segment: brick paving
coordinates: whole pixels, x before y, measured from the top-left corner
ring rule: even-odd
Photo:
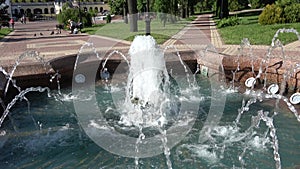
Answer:
[[[54,59],[58,57],[62,57],[66,55],[76,54],[85,43],[92,40],[96,44],[101,44],[102,47],[109,47],[118,43],[122,41],[109,38],[97,37],[90,36],[86,34],[71,34],[70,35],[68,31],[64,31],[60,34],[56,34],[55,26],[57,24],[56,21],[45,21],[41,22],[27,22],[27,24],[16,23],[15,27],[15,31],[10,34],[4,38],[0,42],[0,66],[4,67],[10,65],[14,64],[14,63],[20,55],[28,51],[37,51],[41,57],[42,57],[47,61]],[[30,58],[26,58],[22,61],[30,63],[36,61]],[[50,34],[53,30],[55,33],[52,35]]]
[[[46,61],[72,54],[77,54],[81,47],[87,42],[93,42],[96,51],[100,51],[107,50],[112,47],[112,49],[128,50],[131,42],[117,40],[110,38],[98,36],[91,36],[84,34],[70,35],[68,31],[63,31],[59,34],[50,35],[51,31],[55,29],[56,21],[43,21],[41,22],[29,22],[26,24],[16,23],[14,32],[0,41],[0,66],[2,67],[15,64],[14,63],[19,56],[27,51],[38,51],[42,57],[43,56]],[[165,46],[173,45],[180,50],[196,50],[204,49],[207,45],[212,44],[221,55],[227,56],[237,56],[239,45],[228,45],[224,44],[215,26],[215,24],[212,20],[212,14],[205,14],[203,15],[199,15],[197,19],[190,24],[189,24],[177,34],[163,44]],[[284,46],[285,54],[294,60],[299,61],[298,57],[300,52],[300,41],[297,41]],[[269,47],[270,46],[252,45],[253,50],[255,55],[265,55]],[[27,57],[24,61],[31,63],[35,61]]]
[[[208,44],[212,44],[216,49],[219,54],[229,57],[232,56],[238,56],[239,52],[240,45],[228,45],[223,42],[221,37],[216,28],[216,26],[212,19],[212,14],[199,15],[196,21],[192,22],[191,26],[188,26],[187,30],[183,30],[183,32],[179,32],[180,36],[181,37],[173,36],[178,38],[177,41],[173,39],[171,44],[180,45],[179,41],[185,44],[189,44],[189,46],[194,45],[194,46],[198,45],[198,47],[203,48],[203,46],[207,46]],[[285,55],[288,59],[292,59],[300,62],[300,38],[299,40],[283,46]],[[267,53],[270,46],[264,45],[251,45],[252,50],[254,55],[260,57],[264,57]],[[279,54],[281,49],[275,49],[275,53]],[[241,40],[248,37],[241,37]],[[166,44],[170,44],[167,41]]]

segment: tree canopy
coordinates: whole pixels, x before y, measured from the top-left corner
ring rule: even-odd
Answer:
[[[6,3],[5,5],[5,0],[0,0],[0,29],[1,27],[1,26],[6,25],[7,27],[8,21],[10,18],[8,15],[8,13],[7,8],[9,7]]]
[[[112,14],[121,15],[123,15],[124,10],[124,6],[126,2],[126,0],[109,0],[108,3],[110,7],[111,11]]]
[[[81,15],[83,26],[91,26],[92,24],[92,16],[89,12],[85,12],[81,9],[77,8],[71,8],[67,2],[66,4],[64,4],[62,12],[59,14],[58,14],[57,18],[60,24],[61,23],[62,23],[66,25],[68,24],[68,20],[70,19],[76,22],[80,22],[80,18],[79,15]]]
[[[299,2],[299,0],[246,0],[218,0],[214,1],[206,0],[108,0],[111,8],[111,12],[115,14],[121,14],[126,15],[127,11],[126,10],[128,6],[129,13],[142,13],[147,11],[148,8],[150,12],[157,12],[161,14],[159,15],[163,20],[176,21],[176,17],[179,16],[183,18],[189,17],[189,15],[193,15],[197,9],[197,12],[206,11],[214,11],[216,16],[220,18],[227,18],[229,15],[229,11],[240,10],[250,8],[260,8],[272,3],[279,2],[286,4],[296,1]],[[131,7],[133,3],[135,11],[129,11],[134,8]],[[170,18],[166,17],[173,16]],[[145,5],[149,4],[149,6]]]

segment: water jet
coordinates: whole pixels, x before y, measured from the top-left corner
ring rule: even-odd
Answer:
[[[92,44],[86,44],[77,56],[72,56],[72,65],[66,72],[73,71],[72,82],[72,88],[59,88],[52,90],[42,87],[34,87],[21,90],[12,103],[2,106],[7,114],[2,117],[0,131],[0,168],[12,168],[28,166],[32,168],[40,167],[44,168],[63,167],[87,168],[91,167],[106,168],[210,168],[269,168],[296,167],[299,163],[299,117],[295,106],[290,104],[297,99],[295,94],[290,101],[284,94],[281,84],[282,80],[271,83],[264,73],[267,67],[256,70],[254,60],[249,70],[250,74],[248,78],[244,78],[247,84],[239,83],[239,91],[249,90],[249,92],[240,92],[226,90],[233,86],[226,82],[225,76],[230,76],[225,72],[236,72],[236,77],[243,68],[243,64],[234,61],[233,65],[226,64],[230,58],[223,57],[223,64],[213,65],[207,58],[219,58],[219,54],[211,46],[201,51],[192,51],[196,55],[202,53],[198,58],[201,63],[196,72],[197,64],[190,69],[184,61],[180,60],[183,54],[179,51],[173,52],[167,51],[176,48],[171,46],[164,48],[156,44],[152,36],[137,36],[129,50],[128,54],[117,52],[109,53],[106,58],[101,56],[93,49]],[[52,66],[53,70],[48,80],[59,83],[65,77],[62,71],[54,68],[60,61],[56,61]],[[298,66],[294,66],[285,76],[286,82],[297,73]],[[110,54],[120,56],[120,60],[113,62],[108,59]],[[266,77],[268,82],[261,80],[265,84],[254,86],[254,82]],[[11,73],[4,78],[12,81]],[[29,110],[27,102],[23,100],[25,95],[30,104]],[[98,81],[105,72],[102,76],[106,82]],[[287,109],[293,113],[291,117]],[[109,73],[110,77],[105,76]]]

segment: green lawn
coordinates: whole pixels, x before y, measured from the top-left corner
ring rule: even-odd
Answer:
[[[261,12],[253,12],[251,13],[245,13],[237,15],[240,19],[240,24],[236,26],[232,26],[219,29],[219,33],[226,44],[240,44],[243,38],[248,38],[251,44],[256,45],[270,45],[273,37],[277,30],[281,28],[293,28],[300,32],[300,23],[284,24],[266,25],[262,25],[258,24],[258,17]],[[129,24],[122,22],[106,24],[99,25],[84,29],[83,31],[90,34],[94,35],[98,35],[110,37],[123,40],[127,40],[132,41],[136,35],[145,34],[145,22],[141,20],[142,21],[138,21],[138,32],[130,32]],[[192,17],[186,20],[182,20],[178,22],[173,24],[167,23],[165,28],[159,19],[153,19],[151,23],[151,35],[156,39],[157,43],[161,44],[167,40],[173,35],[179,31],[189,22],[196,17]],[[279,34],[279,38],[283,44],[286,44],[297,40],[297,36],[292,33]]]
[[[300,32],[300,24],[298,23],[284,24],[266,25],[262,25],[258,24],[258,14],[256,13],[253,15],[244,16],[240,17],[240,24],[235,26],[220,28],[219,30],[219,34],[220,32],[222,38],[226,44],[240,44],[242,39],[244,38],[248,38],[251,44],[256,45],[270,45],[273,37],[277,30],[283,28],[293,28]],[[285,33],[279,35],[279,40],[284,44],[286,44],[297,40],[297,36],[293,33]]]
[[[90,34],[97,35],[105,36],[123,40],[133,40],[134,36],[138,35],[145,34],[145,22],[141,20],[142,21],[138,21],[138,32],[130,32],[130,29],[129,24],[125,24],[124,22],[111,23],[103,25],[99,25],[98,27],[85,28],[83,31]],[[172,24],[168,22],[166,23],[165,28],[162,22],[161,23],[159,19],[153,19],[151,22],[151,34],[156,40],[158,44],[161,44],[167,40],[172,36],[181,30],[189,21],[185,20],[182,20]]]
[[[82,31],[83,33],[87,33],[91,35],[93,35],[102,27],[106,25],[104,24],[97,24],[99,25],[94,25],[91,27],[84,28]]]
[[[7,35],[11,32],[12,32],[12,30],[8,28],[3,28],[1,29],[0,30],[0,39],[1,39]]]

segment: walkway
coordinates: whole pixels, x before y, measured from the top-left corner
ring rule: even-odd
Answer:
[[[63,30],[61,34],[57,34],[55,28],[56,22],[54,21],[46,22],[28,22],[27,24],[23,24],[17,23],[15,26],[15,31],[10,34],[0,41],[0,66],[6,66],[12,64],[16,61],[19,56],[27,51],[35,51],[39,52],[40,56],[44,57],[45,61],[48,61],[55,58],[77,53],[82,46],[84,44],[92,38],[92,37],[86,34],[80,34],[72,35],[68,32]],[[119,41],[113,39],[97,37],[98,41],[101,41],[102,46],[110,46]],[[25,58],[23,62],[33,62],[32,58]],[[53,30],[55,34],[51,34]]]
[[[55,28],[56,22],[54,21],[47,22],[29,22],[25,24],[16,23],[14,32],[0,41],[0,66],[5,67],[14,64],[17,58],[23,53],[27,51],[38,51],[43,58],[47,61],[60,57],[72,54],[77,54],[81,47],[87,42],[94,42],[95,50],[99,51],[104,50],[106,51],[113,46],[116,49],[128,50],[131,42],[122,41],[104,37],[96,36],[91,36],[84,34],[71,35],[66,31],[64,31],[60,34],[55,34],[51,35],[51,33]],[[174,36],[163,45],[165,46],[174,45],[179,50],[195,50],[204,49],[207,45],[212,44],[221,55],[228,56],[233,56],[238,54],[239,45],[228,45],[224,44],[211,18],[212,14],[204,14],[206,15],[201,15],[194,21]],[[300,60],[297,58],[300,51],[300,41],[296,41],[296,42],[289,44],[284,47],[286,54],[292,57],[296,60]],[[269,46],[253,45],[254,54],[259,55],[265,55]],[[25,58],[25,62],[29,63],[33,62],[32,58]]]
[[[188,44],[188,46],[194,46],[194,48],[199,47],[207,46],[208,44],[212,44],[216,49],[219,54],[226,56],[237,56],[239,52],[240,45],[227,45],[222,41],[221,37],[216,28],[216,25],[212,19],[212,14],[205,14],[200,16],[189,26],[188,26],[176,35],[170,40],[165,43],[167,45],[171,45]],[[300,40],[284,46],[285,55],[290,58],[294,60],[300,61],[299,55],[300,53]],[[265,56],[270,46],[266,45],[251,45],[254,55],[261,56],[261,57]],[[241,37],[241,42],[244,38],[248,37]],[[278,56],[279,55],[280,51],[277,51]],[[185,43],[179,43],[183,41]]]

